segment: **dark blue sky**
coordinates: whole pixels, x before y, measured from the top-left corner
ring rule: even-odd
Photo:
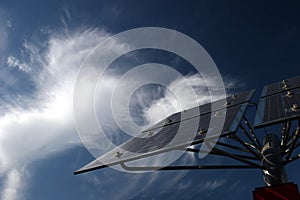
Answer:
[[[231,90],[240,91],[257,88],[256,97],[260,94],[262,87],[266,84],[299,75],[300,53],[300,1],[294,1],[185,1],[108,1],[37,1],[8,1],[2,0],[0,4],[0,26],[1,36],[6,44],[0,45],[0,113],[3,121],[3,116],[13,114],[14,108],[22,110],[41,109],[37,102],[42,101],[44,96],[40,97],[41,93],[41,88],[47,90],[57,79],[48,79],[51,73],[39,80],[45,80],[47,87],[41,87],[34,76],[44,71],[43,59],[47,59],[47,48],[51,41],[57,41],[62,42],[73,37],[78,30],[101,30],[111,35],[134,28],[151,26],[173,29],[188,35],[202,45],[213,59],[222,75],[227,80],[234,80],[236,84]],[[109,168],[77,176],[71,173],[94,159],[82,145],[72,145],[62,149],[64,142],[59,147],[52,145],[45,139],[46,143],[36,148],[24,147],[24,151],[30,152],[19,163],[12,159],[1,173],[0,190],[3,199],[11,200],[15,198],[5,189],[10,188],[20,194],[18,199],[43,200],[56,199],[163,199],[251,199],[253,188],[264,185],[261,172],[257,170],[233,170],[177,172],[158,172],[143,174],[134,174],[121,172]],[[288,169],[289,180],[299,184],[300,178],[297,172],[299,167],[299,163],[294,163]],[[9,181],[14,179],[14,168],[24,184],[20,184],[14,188],[14,184],[9,185]],[[9,55],[19,59],[19,64],[14,67],[9,67],[7,61]],[[0,152],[0,162],[1,155],[19,148],[11,146],[19,143],[6,143],[7,151]],[[20,63],[28,64],[33,73],[24,73],[20,68]],[[61,128],[78,140],[75,128]],[[8,126],[0,126],[0,134],[7,134]],[[36,156],[37,153],[31,151],[51,152]],[[41,60],[31,60],[32,57],[36,58],[39,53]],[[26,160],[32,152],[34,159]],[[18,152],[6,155],[13,157]],[[212,157],[200,162],[209,162]],[[61,77],[67,76],[67,69]],[[31,44],[29,49],[23,44]],[[32,143],[39,142],[33,139]],[[37,116],[31,116],[32,120]],[[56,126],[64,126],[63,123]]]
[[[9,1],[4,1],[1,8],[9,14],[15,26],[13,34],[10,51],[17,51],[17,45],[23,42],[24,38],[31,38],[33,34],[39,31],[40,27],[47,26],[56,29],[60,21],[60,17],[65,7],[72,15],[72,20],[67,22],[71,30],[79,26],[104,28],[111,33],[117,33],[129,29],[146,26],[154,26],[172,28],[188,35],[200,43],[210,54],[216,63],[221,73],[241,79],[251,87],[257,88],[268,82],[266,77],[270,76],[271,81],[289,77],[294,75],[299,59],[297,55],[299,48],[299,15],[298,10],[300,2],[292,1],[285,3],[278,1],[252,1],[248,3],[236,1],[230,3],[223,1],[216,2],[204,1],[190,1],[186,3],[171,1],[153,1],[149,2],[131,1],[126,2],[120,1],[92,1],[88,3],[84,1],[69,2],[65,1],[50,1],[46,2],[32,1],[19,2]]]

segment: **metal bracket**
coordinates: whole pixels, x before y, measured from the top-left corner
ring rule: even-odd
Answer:
[[[222,166],[218,165],[200,166],[197,165],[193,166],[133,166],[129,166],[124,163],[120,163],[121,167],[126,170],[129,171],[155,171],[160,170],[158,171],[167,170],[196,170],[215,169],[257,169],[263,169],[262,167],[258,168],[254,166],[246,165],[224,165]]]

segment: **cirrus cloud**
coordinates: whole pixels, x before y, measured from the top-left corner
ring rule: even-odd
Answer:
[[[23,56],[27,58],[23,60],[10,55],[7,59],[8,66],[15,67],[24,72],[30,72],[30,81],[35,85],[34,98],[23,96],[22,98],[27,98],[28,110],[21,105],[23,103],[11,98],[6,112],[0,116],[0,173],[7,177],[2,194],[3,199],[8,200],[13,200],[19,198],[16,191],[25,184],[20,184],[20,182],[25,182],[27,177],[22,170],[33,161],[45,158],[50,155],[57,153],[66,149],[80,144],[73,122],[72,100],[73,96],[73,90],[77,74],[81,64],[86,57],[95,46],[111,35],[105,31],[98,29],[77,30],[72,33],[53,33],[45,43],[48,45],[42,47],[31,41],[25,41],[22,48]],[[176,104],[176,100],[173,95],[166,90],[160,99],[152,101],[150,106],[145,106],[143,99],[151,98],[147,92],[138,94],[143,98],[138,98],[137,104],[143,104],[143,117],[150,119],[151,123],[158,121],[170,114],[208,101],[208,97],[201,95],[205,90],[206,86],[200,76],[192,75],[186,78],[196,91],[199,96],[197,101],[191,102],[188,95],[184,89],[186,87],[185,82],[179,79],[173,81],[168,87],[186,97],[180,105]],[[103,97],[109,96],[112,92],[114,83],[117,81],[115,77],[107,77],[103,82],[107,84],[101,95]],[[116,51],[124,46],[116,42],[111,49],[103,49],[103,53],[109,53],[113,50]],[[105,124],[113,130],[115,123],[109,123]],[[220,187],[214,182],[206,187]],[[165,115],[161,115],[160,108],[167,111]],[[213,76],[211,80],[206,80],[206,83],[213,84]],[[147,74],[141,74],[141,76],[147,76]]]

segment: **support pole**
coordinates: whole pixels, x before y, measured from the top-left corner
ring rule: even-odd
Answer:
[[[281,148],[280,142],[277,136],[273,134],[268,134],[264,139],[264,145],[262,149],[262,165],[265,169],[263,170],[264,178],[264,182],[269,186],[277,185],[282,184],[287,182],[287,178],[284,166],[282,159]]]

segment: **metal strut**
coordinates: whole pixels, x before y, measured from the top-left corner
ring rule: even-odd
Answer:
[[[243,152],[249,153],[250,152],[246,149],[232,145],[221,142],[217,142],[216,144],[218,144],[218,145],[230,148],[236,150]]]
[[[259,151],[260,153],[260,148],[256,143],[252,137],[251,137],[246,129],[247,128],[244,128],[240,123],[240,128],[241,128],[243,132],[246,136],[252,143],[250,144],[252,148],[253,148]]]
[[[291,143],[287,150],[286,160],[289,160],[291,156],[293,151],[295,148],[300,135],[300,127],[297,127],[296,132],[295,130],[295,134]]]
[[[283,164],[284,166],[300,158],[300,154],[297,155],[292,157],[288,160],[283,161]]]
[[[232,154],[224,151],[215,147],[210,151],[210,154],[218,155],[223,156],[229,157],[244,163],[248,165],[209,165],[201,166],[203,165],[183,166],[129,166],[125,164],[125,162],[120,163],[121,167],[126,170],[131,171],[146,171],[167,170],[198,170],[203,169],[201,170],[208,169],[246,169],[244,168],[251,169],[260,169],[264,170],[265,168],[262,166],[253,162],[246,160],[249,159],[258,160],[258,158],[256,157],[244,155],[236,154]],[[196,153],[202,152],[204,153],[208,153],[209,151],[202,150],[190,148],[180,148],[177,150],[183,150]],[[211,144],[206,144],[209,145]]]
[[[253,166],[247,165],[222,165],[224,166],[217,165],[199,166],[200,165],[190,166],[133,166],[129,166],[124,163],[120,163],[121,167],[126,170],[131,171],[147,171],[166,170],[196,170],[215,169],[256,169],[258,168]]]
[[[228,137],[238,142],[242,145],[251,153],[256,157],[260,159],[261,157],[261,155],[260,155],[256,152],[252,150],[249,146],[251,145],[245,142],[235,135],[231,135]]]
[[[282,130],[281,148],[281,151],[284,152],[285,152],[288,139],[289,139],[289,135],[291,126],[291,121],[286,121],[288,122],[285,122],[283,127]]]
[[[250,132],[250,133],[252,136],[255,142],[258,146],[261,151],[262,145],[254,132],[254,130],[251,126],[249,122],[245,116],[243,116],[244,121],[248,128],[249,128]]]
[[[215,147],[212,151],[207,151],[196,149],[190,148],[186,148],[188,149],[184,149],[189,152],[200,153],[198,152],[213,154],[211,155],[226,156],[228,155],[225,155],[222,153],[215,151],[214,152]],[[243,159],[258,160],[259,160],[259,159],[253,156],[249,156],[240,154],[236,154],[230,153],[230,154]]]

